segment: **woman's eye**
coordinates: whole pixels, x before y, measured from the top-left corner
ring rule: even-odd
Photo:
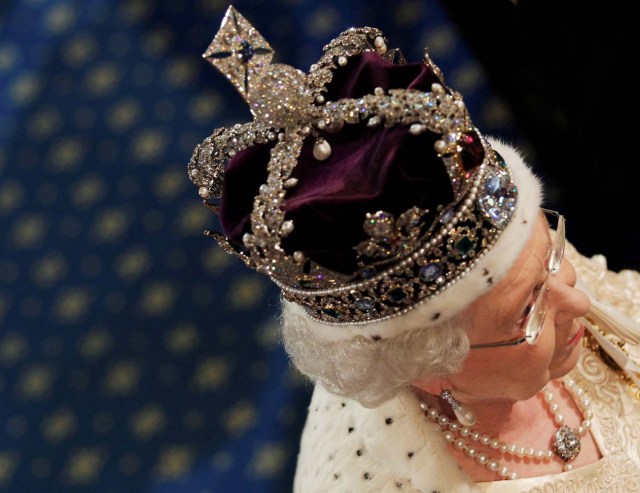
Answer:
[[[521,317],[518,320],[516,325],[521,326],[525,321],[529,315],[531,311],[533,306],[533,302],[532,302],[527,305],[522,313]]]
[[[535,287],[529,298],[529,302],[523,311],[520,317],[517,322],[517,326],[520,328],[524,323],[531,312],[536,299],[544,283],[541,283]]]

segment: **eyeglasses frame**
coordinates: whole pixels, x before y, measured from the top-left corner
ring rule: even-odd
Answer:
[[[555,216],[558,221],[556,232],[547,269],[547,275],[531,307],[531,309],[523,325],[525,335],[514,340],[492,343],[488,343],[471,345],[469,349],[479,349],[499,347],[516,346],[528,341],[529,345],[535,345],[542,331],[542,327],[546,316],[546,307],[544,312],[540,318],[540,325],[536,331],[537,335],[534,339],[528,334],[532,332],[528,326],[531,321],[533,314],[541,308],[542,301],[545,296],[545,292],[549,291],[548,284],[549,280],[560,268],[563,259],[566,239],[565,228],[565,219],[563,215],[556,211],[543,208],[541,209],[545,214]],[[559,255],[557,255],[559,244],[559,236],[562,242]],[[559,256],[559,260],[555,259]]]

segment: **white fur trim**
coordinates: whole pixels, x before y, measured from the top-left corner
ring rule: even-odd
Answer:
[[[528,167],[522,155],[513,147],[498,139],[485,136],[492,146],[504,159],[510,169],[513,181],[518,189],[518,198],[514,216],[491,249],[476,264],[472,271],[437,296],[415,307],[405,314],[386,320],[366,324],[330,325],[311,319],[299,305],[289,302],[283,298],[282,302],[291,310],[307,319],[309,328],[320,338],[330,341],[349,339],[359,335],[367,337],[378,336],[385,338],[391,338],[404,332],[443,322],[461,312],[503,278],[513,265],[528,241],[540,210],[542,198],[541,183]],[[486,281],[488,277],[492,278],[492,285]],[[435,321],[432,321],[435,314],[439,314]]]
[[[293,493],[342,493],[346,491],[369,492],[400,492],[396,484],[406,485],[401,489],[429,493],[437,491],[444,493],[479,493],[480,490],[460,467],[451,453],[451,446],[446,443],[431,421],[426,418],[420,408],[418,398],[409,390],[403,390],[396,397],[373,409],[365,408],[355,401],[343,398],[330,393],[320,385],[316,384],[301,441]],[[370,475],[370,481],[364,481],[362,476],[365,471]]]

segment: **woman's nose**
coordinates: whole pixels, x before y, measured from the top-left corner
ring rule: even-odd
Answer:
[[[576,272],[570,261],[563,259],[560,268],[549,281],[550,295],[550,300],[556,314],[556,324],[560,325],[575,318],[585,315],[590,310],[590,302],[588,296],[582,291],[575,288],[577,277]]]

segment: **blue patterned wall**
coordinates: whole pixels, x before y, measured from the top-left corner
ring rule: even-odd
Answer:
[[[220,75],[199,57],[217,30],[227,5],[224,1],[100,0],[26,0],[0,3],[0,490],[16,492],[168,492],[290,491],[300,433],[311,388],[289,367],[276,333],[277,291],[262,277],[249,271],[202,235],[202,229],[214,227],[214,218],[202,205],[185,172],[193,147],[217,126],[250,118],[242,101]],[[392,45],[400,46],[408,59],[419,60],[425,44],[453,87],[462,91],[479,128],[506,136],[513,123],[508,108],[490,91],[483,73],[437,1],[329,1],[283,0],[275,2],[246,0],[234,4],[275,47],[277,60],[305,69],[318,58],[323,44],[351,25],[376,25],[384,30]]]

